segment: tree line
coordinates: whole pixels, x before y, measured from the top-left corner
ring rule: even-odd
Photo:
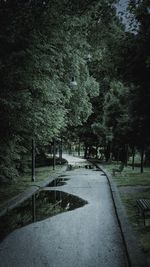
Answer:
[[[139,152],[141,156],[141,172],[143,172],[143,163],[150,163],[150,129],[149,125],[150,117],[149,102],[150,104],[150,64],[149,66],[150,54],[149,50],[150,42],[150,7],[148,1],[130,1],[128,8],[128,19],[130,23],[128,30],[120,24],[116,23],[116,18],[114,23],[105,30],[103,26],[105,37],[103,59],[96,57],[96,60],[91,63],[90,70],[100,85],[100,95],[94,99],[93,106],[94,110],[93,114],[89,117],[80,134],[81,139],[85,144],[85,155],[86,157],[94,144],[96,148],[103,149],[107,162],[113,157],[114,160],[121,160],[126,164],[129,155],[132,155],[132,163],[134,168],[134,163],[135,151]],[[102,39],[102,32],[98,31],[99,36],[98,51],[102,56],[100,44],[104,39]],[[95,139],[95,145],[93,142]]]

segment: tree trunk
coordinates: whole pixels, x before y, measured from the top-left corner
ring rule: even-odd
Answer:
[[[134,166],[135,162],[135,147],[133,145],[132,152],[132,168],[134,171],[135,164]]]
[[[71,156],[72,152],[72,146],[73,145],[69,144],[69,153]]]
[[[120,153],[119,149],[118,148],[117,155],[117,165],[119,163]]]
[[[128,144],[125,144],[125,165],[127,168],[128,162]]]
[[[78,147],[78,155],[80,158],[80,142],[79,140]]]
[[[55,170],[56,160],[56,143],[54,138],[53,140],[53,170]]]
[[[121,155],[120,153],[120,158],[121,162],[123,162],[126,167],[127,163],[127,155],[126,148],[126,144],[123,144],[122,146]]]
[[[61,140],[59,144],[59,158],[61,165],[62,163],[62,137]]]
[[[144,159],[144,145],[142,145],[141,150],[141,173],[143,173],[144,169],[143,171]]]
[[[86,144],[84,152],[84,158],[86,159],[87,158],[88,146]]]
[[[32,140],[32,180],[34,183],[35,179],[35,142],[33,138]]]
[[[105,154],[106,162],[109,162],[110,161],[111,151],[111,144],[109,141],[106,148],[106,150]]]
[[[97,160],[98,156],[98,146],[96,146],[96,156],[95,154]]]

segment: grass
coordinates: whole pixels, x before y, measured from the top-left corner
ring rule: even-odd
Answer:
[[[150,199],[150,190],[148,187],[150,187],[150,167],[145,167],[143,173],[140,173],[140,168],[138,167],[137,166],[134,170],[129,166],[125,167],[122,173],[119,173],[114,176],[112,175],[112,177],[117,186],[120,191],[120,193],[123,203],[125,206],[129,220],[132,224],[133,228],[135,229],[143,250],[146,254],[148,259],[150,256],[150,213],[146,221],[147,225],[145,228],[143,218],[139,216],[136,204],[136,200],[140,198],[146,198]],[[104,165],[105,169],[112,174],[112,169],[116,168],[116,164],[107,164],[109,165]],[[147,186],[146,191],[145,189],[144,191],[142,186]],[[137,189],[136,191],[137,187],[138,185],[138,191]],[[129,188],[133,190],[128,190]]]
[[[9,184],[1,184],[0,191],[0,209],[2,209],[6,202],[10,200],[12,198],[26,190],[30,187],[35,185],[39,182],[43,181],[49,177],[50,176],[56,177],[61,171],[63,165],[56,165],[55,169],[54,171],[52,166],[42,167],[40,167],[35,169],[35,173],[36,181],[34,182],[31,181],[31,173],[26,173],[26,174],[21,176],[15,180],[10,182]]]
[[[138,167],[136,167],[133,171],[132,168],[129,166],[125,167],[121,174],[120,173],[113,176],[114,181],[116,182],[118,186],[150,186],[150,167],[145,167],[143,173],[140,173],[140,168]],[[108,164],[110,165],[105,165],[105,167],[112,175],[112,170],[113,168],[117,168],[119,167],[119,163],[118,165],[114,164]]]
[[[150,196],[148,192],[144,193],[134,193],[129,195],[123,196],[125,195],[121,195],[123,202],[125,205],[128,217],[133,226],[137,233],[137,237],[138,236],[142,247],[144,252],[146,253],[150,253],[150,216],[147,217],[146,222],[146,227],[144,226],[144,222],[143,217],[141,217],[138,213],[137,207],[136,204],[136,199],[143,198],[149,198]]]

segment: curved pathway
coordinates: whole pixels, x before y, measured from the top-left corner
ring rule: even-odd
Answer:
[[[14,231],[0,244],[0,259],[3,267],[45,267],[43,266],[53,267],[128,267],[127,259],[113,204],[110,191],[106,177],[102,172],[92,169],[80,168],[79,166],[84,164],[82,159],[79,164],[79,159],[67,156],[63,156],[68,160],[70,164],[74,164],[76,161],[76,168],[65,173],[70,180],[68,180],[66,185],[57,188],[57,190],[63,191],[77,196],[88,201],[88,204],[80,208],[61,214],[55,216],[40,222],[35,223]]]

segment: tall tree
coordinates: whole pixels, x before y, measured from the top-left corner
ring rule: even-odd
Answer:
[[[84,60],[85,52],[88,46],[86,38],[87,28],[88,22],[84,14],[89,8],[89,1],[79,7],[75,1],[70,1],[68,6],[68,1],[35,1],[11,1],[1,1],[0,12],[0,45],[1,49],[0,54],[1,86],[0,101],[1,105],[0,112],[2,130],[1,133],[1,150],[0,154],[1,162],[1,175],[10,178],[16,175],[24,154],[29,153],[31,145],[31,139],[35,137],[37,145],[45,145],[55,136],[59,135],[63,128],[73,123],[77,125],[85,121],[91,112],[90,94],[96,95],[98,92],[98,86],[95,80],[89,75],[87,67]],[[78,81],[78,87],[74,91],[69,85],[69,81],[74,74]],[[92,86],[94,90],[90,90]]]

